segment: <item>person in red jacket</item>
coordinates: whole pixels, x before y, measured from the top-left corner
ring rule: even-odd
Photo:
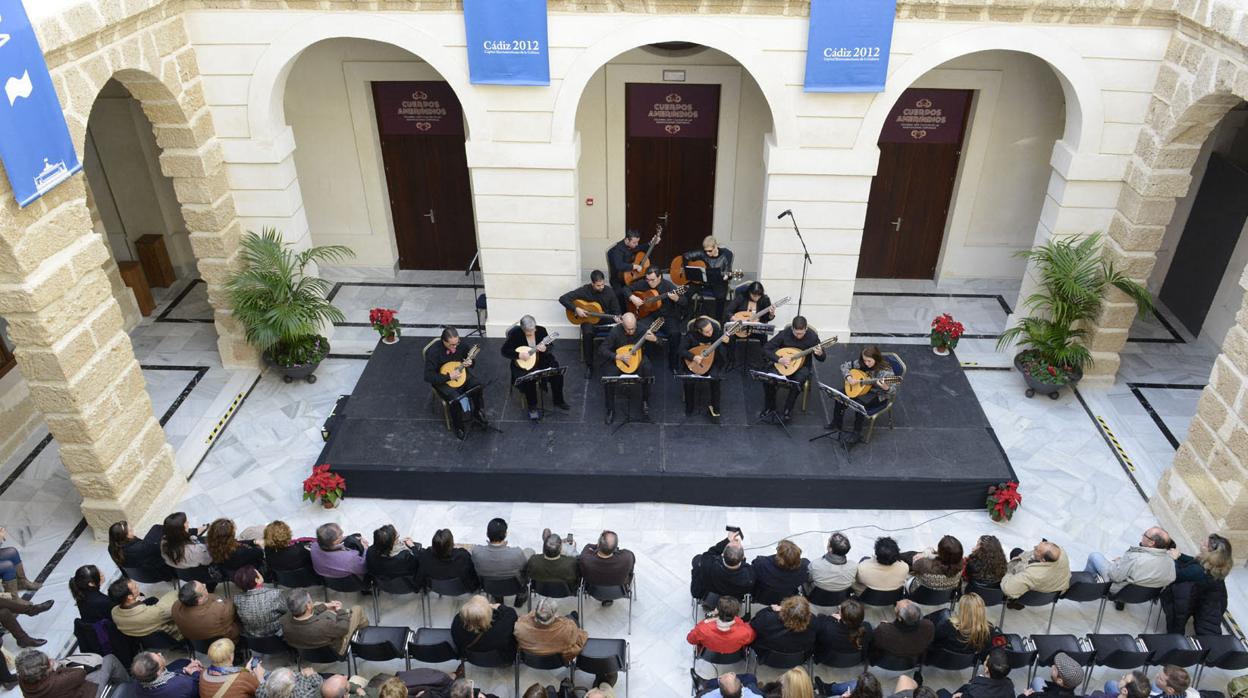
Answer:
[[[734,653],[751,644],[756,636],[755,630],[747,623],[738,617],[741,610],[740,602],[736,598],[729,596],[719,596],[716,610],[712,616],[700,622],[688,632],[687,641],[700,649],[705,649],[722,654]]]

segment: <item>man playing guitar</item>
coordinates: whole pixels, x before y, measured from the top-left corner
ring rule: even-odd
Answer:
[[[763,348],[763,355],[768,361],[786,366],[791,362],[787,356],[779,356],[776,351],[783,348],[807,349],[814,347],[812,354],[815,359],[822,362],[826,359],[826,353],[818,345],[822,342],[814,330],[809,329],[806,317],[796,315],[789,326],[778,332]],[[765,395],[765,405],[761,416],[767,416],[776,411],[776,386],[769,382],[763,384]],[[781,419],[786,423],[790,421],[792,411],[800,390],[792,389],[788,393]],[[810,376],[811,366],[808,360],[787,378],[802,385]]]
[[[664,278],[659,267],[651,265],[643,279],[634,282],[630,287],[630,294],[627,298],[627,309],[635,313],[643,306],[653,309],[654,305],[659,305],[657,315],[652,313],[648,319],[655,317],[666,317],[664,325],[659,329],[659,335],[667,339],[669,343],[668,358],[669,370],[678,371],[676,347],[679,341],[681,323],[687,304],[687,296],[677,292],[677,287],[670,281]],[[646,291],[655,291],[660,295],[653,301],[638,294],[652,295]]]
[[[644,343],[657,341],[657,337],[647,329],[639,328],[637,318],[631,313],[625,313],[621,318],[619,323],[612,328],[607,338],[600,346],[599,352],[604,364],[604,376],[618,376],[623,374],[616,363],[617,349],[635,345],[643,335],[645,340],[637,350],[642,352],[640,365],[635,374],[644,378],[653,377],[653,370],[649,358],[645,356]],[[606,383],[604,390],[606,405],[605,424],[611,424],[614,420],[614,386]],[[644,382],[641,387],[642,391],[642,417],[648,420],[650,416],[648,403],[650,395],[650,383]]]
[[[754,321],[764,324],[769,324],[774,319],[775,313],[771,300],[765,292],[763,284],[758,281],[752,281],[746,287],[744,293],[738,293],[728,305],[726,317],[731,318],[736,314],[744,312],[752,314],[762,310]]]
[[[628,286],[624,278],[625,272],[640,272],[642,267],[634,262],[640,241],[640,233],[636,228],[626,230],[624,238],[616,243],[607,251],[606,255],[610,285],[617,295],[617,300],[622,304],[627,292]]]
[[[468,355],[468,348],[461,340],[455,328],[446,326],[442,331],[440,341],[432,344],[424,353],[424,378],[450,406],[450,411],[457,438],[464,439],[466,435],[465,413],[470,412],[473,419],[483,426],[487,425],[484,413],[483,390],[476,390],[468,398],[460,397],[465,393],[481,385],[471,373],[466,376],[466,381],[456,389],[447,384],[461,377],[468,368],[461,368],[447,375],[440,372],[442,366],[450,362],[464,362]]]
[[[596,269],[590,274],[591,282],[566,293],[559,298],[559,303],[570,313],[579,319],[587,321],[580,324],[581,336],[582,358],[586,365],[586,379],[591,378],[594,360],[593,341],[596,337],[606,336],[610,324],[619,322],[620,309],[615,291],[608,288],[604,273]],[[609,323],[605,317],[596,323],[588,322],[591,318],[588,311],[578,306],[577,302],[586,303],[598,303],[602,313],[611,316]]]
[[[709,377],[710,402],[707,413],[714,424],[720,424],[721,390],[719,380],[724,369],[727,353],[725,343],[720,343],[712,354],[704,357],[692,350],[701,345],[715,343],[723,334],[721,327],[706,316],[702,316],[693,322],[692,331],[684,335],[680,345],[679,356],[686,361],[698,364],[710,363],[710,368],[704,375]],[[688,417],[693,414],[696,391],[693,379],[685,379],[684,384],[685,413]]]
[[[545,327],[537,325],[534,318],[526,314],[520,320],[518,325],[508,329],[501,351],[502,356],[507,359],[511,367],[511,377],[513,382],[521,376],[534,370],[557,368],[559,364],[548,341],[548,333]],[[536,421],[541,417],[538,407],[538,387],[534,381],[522,383],[521,388],[525,397],[530,419]],[[563,411],[571,410],[563,395],[563,375],[553,374],[548,379],[554,406]],[[528,371],[517,363],[516,358],[527,359],[532,354],[536,354],[536,363]]]
[[[875,381],[867,392],[852,399],[869,410],[881,405],[891,399],[897,388],[897,384],[891,380],[894,376],[891,365],[883,356],[876,345],[866,345],[858,358],[841,364],[840,370],[847,386],[856,386],[868,381]],[[853,430],[846,436],[846,442],[851,444],[859,442],[865,418],[862,413],[854,411]],[[832,421],[827,427],[830,431],[842,431],[842,423],[846,405],[838,400],[834,407]],[[856,369],[868,375],[866,380],[851,376],[851,371]]]
[[[727,248],[720,247],[713,236],[707,236],[702,242],[702,249],[684,253],[683,258],[686,264],[693,262],[703,262],[706,266],[706,285],[712,292],[715,302],[715,313],[713,317],[719,320],[723,320],[728,288],[728,277],[733,269],[733,252]]]

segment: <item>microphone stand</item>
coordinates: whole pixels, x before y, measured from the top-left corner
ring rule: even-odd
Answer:
[[[804,294],[804,286],[806,278],[807,266],[812,262],[803,238],[794,216],[791,211],[786,211],[784,215],[789,217],[795,232],[803,248],[803,264],[801,282],[799,290],[799,301],[796,314],[801,315],[801,311]]]

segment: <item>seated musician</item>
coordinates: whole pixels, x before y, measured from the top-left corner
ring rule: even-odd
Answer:
[[[609,282],[622,308],[628,293],[628,284],[625,283],[624,274],[628,272],[640,272],[643,268],[635,262],[640,240],[640,233],[636,228],[626,230],[623,239],[617,242],[607,250],[606,257],[608,266]]]
[[[680,344],[679,356],[688,363],[702,364],[707,361],[711,361],[710,369],[705,375],[711,378],[709,382],[710,400],[708,411],[711,421],[716,424],[720,422],[721,388],[719,379],[726,363],[726,343],[721,343],[712,355],[703,357],[693,351],[695,347],[704,344],[713,344],[723,333],[722,328],[706,316],[702,316],[693,321],[692,331],[686,334]],[[685,416],[693,415],[697,380],[684,380]]]
[[[545,327],[537,325],[535,319],[529,315],[525,315],[520,320],[518,325],[510,328],[507,332],[505,341],[501,349],[501,355],[510,362],[512,382],[531,371],[560,367],[554,354],[552,346],[545,346],[541,343],[548,338],[548,333]],[[538,407],[538,386],[533,380],[521,384],[520,388],[524,394],[530,419],[536,421],[541,417]],[[549,382],[553,404],[559,409],[565,411],[571,410],[563,395],[563,375],[554,374],[545,380]],[[527,359],[531,352],[537,354],[536,363],[532,369],[526,370],[517,364],[516,358]]]
[[[765,292],[763,284],[758,281],[753,281],[745,286],[744,292],[736,294],[727,307],[727,317],[731,319],[739,313],[752,314],[759,311],[763,311],[755,318],[755,322],[766,324],[770,323],[774,318],[775,313],[770,298]]]
[[[860,385],[862,381],[850,376],[850,371],[856,369],[865,372],[870,379],[883,379],[894,375],[891,364],[884,358],[876,345],[866,345],[858,358],[841,364],[840,370],[846,384],[851,385]],[[870,411],[891,399],[897,388],[897,384],[880,382],[872,385],[867,393],[851,399]],[[862,413],[854,410],[853,428],[846,438],[849,443],[854,443],[860,440],[865,418]],[[838,400],[834,406],[832,422],[826,427],[830,430],[841,431],[843,418],[847,406]]]
[[[477,390],[466,398],[459,397],[480,384],[470,372],[465,383],[458,388],[452,388],[447,383],[453,378],[457,378],[463,369],[444,376],[440,371],[441,367],[448,362],[463,362],[467,357],[468,347],[460,338],[455,328],[447,327],[442,330],[439,342],[432,344],[426,351],[424,357],[424,377],[449,405],[456,436],[462,440],[466,435],[465,413],[471,413],[470,417],[485,427],[487,423],[484,413],[483,391]]]
[[[616,349],[623,347],[629,347],[636,343],[644,335],[646,342],[657,342],[657,337],[646,328],[639,327],[636,317],[631,313],[625,313],[618,324],[613,327],[599,349],[600,354],[604,362],[604,376],[618,376],[623,374],[616,364]],[[614,384],[605,384],[604,389],[606,405],[605,423],[610,424],[614,421]],[[652,366],[644,351],[644,342],[639,349],[642,353],[640,366],[634,374],[646,378],[653,376]],[[641,388],[642,392],[642,419],[649,419],[650,415],[648,403],[650,395],[650,383],[643,383]]]
[[[600,270],[593,270],[590,283],[566,293],[559,298],[559,304],[579,318],[589,318],[588,312],[576,306],[575,301],[598,303],[602,307],[602,312],[613,316],[612,322],[619,322],[620,310],[615,290],[608,288],[605,276]],[[610,329],[607,321],[604,319],[596,324],[585,322],[580,325],[582,340],[582,358],[586,365],[586,379],[591,377],[594,360],[593,339],[597,336],[605,336]]]
[[[707,236],[702,242],[702,250],[687,252],[683,255],[686,264],[696,261],[706,262],[706,285],[711,291],[716,303],[714,318],[718,320],[723,320],[728,288],[728,276],[732,270],[733,254],[728,248],[720,247],[713,236]]]
[[[652,265],[648,270],[645,277],[634,282],[630,287],[630,294],[627,298],[627,310],[636,313],[641,306],[652,299],[641,295],[648,291],[658,292],[657,300],[647,306],[653,310],[654,305],[660,305],[657,312],[652,312],[642,322],[659,317],[665,317],[665,322],[656,335],[668,339],[668,369],[674,372],[679,371],[677,349],[682,321],[687,304],[687,296],[677,293],[677,288],[671,281],[664,278],[661,270]]]
[[[777,350],[784,348],[808,349],[821,343],[815,330],[809,329],[806,318],[800,315],[795,317],[790,325],[776,334],[763,348],[763,355],[768,361],[786,366],[790,363],[789,357],[777,356]],[[761,416],[766,416],[776,411],[776,395],[777,387],[771,383],[764,383],[765,397],[765,405]],[[800,390],[792,389],[788,393],[781,419],[787,423],[791,418],[791,414]],[[811,365],[807,360],[797,371],[787,378],[802,385],[810,376]],[[811,353],[818,362],[826,360],[826,354],[820,346]]]

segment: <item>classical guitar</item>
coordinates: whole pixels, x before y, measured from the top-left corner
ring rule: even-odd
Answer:
[[[679,255],[674,258],[670,264],[669,271],[671,281],[677,285],[685,285],[691,283],[684,271],[686,267],[690,267],[699,268],[705,270],[707,266],[706,262],[699,260],[685,262],[683,255]],[[726,273],[724,277],[725,281],[730,281],[739,279],[744,276],[744,270],[731,270]]]
[[[468,373],[467,369],[472,365],[474,360],[480,349],[480,345],[474,345],[469,349],[463,362],[454,361],[448,362],[442,365],[439,370],[440,373],[449,377],[447,385],[452,388],[458,388],[465,384],[468,377]]]
[[[703,343],[691,348],[690,353],[703,359],[700,363],[692,359],[686,359],[685,362],[690,372],[697,375],[705,375],[712,367],[718,347],[729,339],[735,331],[738,322],[730,322],[725,325],[723,334],[712,343]]]
[[[866,372],[859,369],[850,369],[849,378],[855,379],[860,382],[856,385],[847,380],[844,385],[844,393],[852,398],[856,398],[867,393],[875,385],[890,385],[899,384],[902,380],[901,376],[891,375],[873,378]]]
[[[663,230],[662,225],[656,223],[655,232],[644,253],[638,252],[634,258],[633,263],[641,267],[641,271],[628,271],[624,273],[623,278],[626,285],[631,284],[635,281],[644,277],[650,266],[650,255],[654,247],[661,241],[661,237]]]
[[[646,289],[639,291],[634,291],[632,295],[635,295],[642,299],[642,304],[635,307],[634,312],[638,318],[644,318],[657,311],[661,308],[662,302],[666,297],[666,293],[661,293],[655,289]],[[671,292],[679,296],[685,294],[689,287],[689,285],[675,287]]]
[[[780,300],[771,304],[769,307],[758,309],[752,312],[748,310],[743,310],[732,315],[730,320],[736,321],[741,324],[741,329],[734,334],[740,338],[745,338],[749,336],[752,331],[756,331],[758,328],[747,327],[748,323],[756,323],[761,315],[771,312],[774,315],[775,310],[783,306],[791,301],[791,297],[785,297]]]
[[[615,360],[616,365],[622,373],[631,374],[635,373],[641,365],[643,354],[641,347],[648,333],[657,331],[664,324],[664,318],[658,318],[645,330],[639,330],[640,337],[634,344],[617,348]]]
[[[535,346],[522,346],[515,349],[517,356],[515,360],[517,366],[526,371],[532,370],[536,364],[539,352],[543,348],[548,347],[559,336],[557,332],[548,334],[548,336]]]
[[[603,320],[614,320],[615,316],[604,312],[602,306],[597,302],[577,299],[572,301],[575,307],[585,311],[586,317],[579,317],[571,310],[564,310],[569,321],[575,325],[590,324],[596,325]]]
[[[789,365],[785,366],[778,361],[774,363],[775,370],[785,377],[790,376],[797,372],[805,363],[805,357],[818,348],[827,348],[837,343],[838,339],[833,337],[809,348],[800,350],[794,347],[783,347],[777,350],[776,354],[780,357],[788,357],[790,361]]]

